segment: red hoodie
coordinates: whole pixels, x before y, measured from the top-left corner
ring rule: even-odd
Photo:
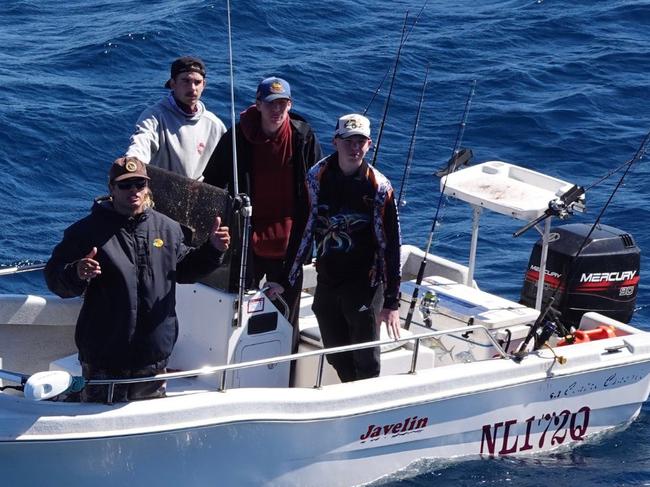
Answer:
[[[252,146],[251,177],[251,200],[253,205],[252,228],[252,247],[257,256],[269,258],[284,258],[287,248],[293,222],[295,189],[293,176],[291,124],[288,117],[273,139],[266,136],[261,128],[261,115],[254,105],[240,114],[240,125],[243,135]]]

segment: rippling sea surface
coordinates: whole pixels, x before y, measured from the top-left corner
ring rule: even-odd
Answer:
[[[504,160],[588,187],[588,212],[573,218],[573,222],[593,222],[620,179],[620,172],[592,188],[593,183],[631,158],[650,127],[650,1],[522,0],[471,2],[394,0],[313,2],[290,0],[232,1],[233,46],[236,114],[253,101],[257,82],[268,75],[281,75],[291,83],[295,110],[309,119],[328,152],[336,118],[345,113],[364,110],[394,61],[407,11],[410,23],[425,6],[402,51],[376,165],[400,187],[426,67],[430,70],[401,217],[404,242],[425,247],[439,196],[439,181],[430,175],[451,156],[472,79],[478,81],[462,143],[474,150],[475,161]],[[106,172],[111,161],[122,154],[140,111],[163,96],[171,60],[186,53],[202,56],[209,70],[203,100],[227,125],[231,125],[226,3],[195,0],[105,0],[3,0],[0,4],[0,265],[45,262],[65,227],[86,214],[94,197],[106,191]],[[398,486],[463,485],[650,485],[650,415],[646,404],[639,419],[629,427],[567,452],[522,458],[455,462],[421,462],[381,484]],[[479,244],[477,279],[482,288],[517,300],[530,249],[536,238],[534,230],[515,240],[511,234],[523,223],[484,213]],[[650,163],[647,158],[634,166],[601,221],[632,233],[643,252],[650,250]],[[432,251],[466,264],[471,229],[469,208],[462,203],[445,202]],[[39,273],[0,277],[0,292],[43,292],[45,286]],[[650,291],[643,264],[636,321],[650,331]],[[368,110],[375,134],[383,113],[390,75]]]

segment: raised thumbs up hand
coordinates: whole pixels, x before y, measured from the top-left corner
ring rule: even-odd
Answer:
[[[210,235],[210,241],[213,246],[222,252],[224,252],[228,249],[230,241],[229,230],[226,226],[221,227],[221,218],[217,216],[213,225]]]
[[[83,258],[77,261],[77,274],[80,279],[88,281],[96,277],[101,274],[101,268],[99,262],[94,259],[97,253],[97,248],[93,247],[89,253]]]

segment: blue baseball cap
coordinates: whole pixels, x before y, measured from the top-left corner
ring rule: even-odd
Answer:
[[[277,99],[291,99],[291,92],[289,83],[285,80],[277,77],[270,77],[261,81],[258,86],[256,95],[256,99],[265,102],[270,102]]]

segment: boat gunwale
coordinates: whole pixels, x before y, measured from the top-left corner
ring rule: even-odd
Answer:
[[[160,414],[177,415],[189,410],[204,411],[175,426],[173,421],[148,422],[146,426],[138,425],[133,428],[112,428],[112,432],[107,430],[99,431],[94,428],[75,428],[72,432],[64,433],[53,431],[46,425],[52,421],[58,422],[67,417],[75,421],[79,420],[79,403],[33,403],[17,396],[5,395],[18,401],[14,403],[20,416],[29,416],[30,412],[22,407],[27,404],[38,407],[31,414],[39,414],[37,421],[48,432],[32,434],[26,431],[14,438],[0,439],[0,443],[16,441],[24,442],[123,437],[179,431],[195,428],[207,428],[252,422],[257,423],[316,422],[363,416],[383,411],[391,411],[407,407],[415,407],[478,394],[534,384],[556,379],[568,378],[594,372],[631,367],[650,362],[650,352],[645,352],[646,359],[604,364],[599,367],[582,368],[568,372],[549,374],[548,360],[555,362],[555,357],[546,357],[535,354],[531,356],[537,362],[528,365],[526,373],[501,378],[496,382],[478,380],[453,388],[445,388],[439,381],[448,382],[454,378],[445,377],[431,383],[430,376],[436,369],[432,368],[417,374],[399,374],[371,379],[374,385],[379,380],[388,384],[392,393],[403,391],[398,397],[374,402],[372,398],[386,391],[388,387],[376,388],[366,394],[359,393],[359,387],[364,388],[370,381],[362,381],[351,384],[336,384],[325,389],[305,388],[284,388],[282,398],[275,397],[262,403],[272,406],[261,412],[259,391],[271,388],[249,388],[235,389],[218,394],[216,390],[129,403],[120,403],[118,409],[114,405],[94,404],[95,410],[83,415],[82,422],[92,422],[97,415],[108,414],[105,420],[114,425],[119,418],[142,414],[141,408],[146,408],[153,403],[159,406],[144,413],[153,417]],[[245,413],[237,411],[238,418],[229,420],[222,415],[214,415],[215,409],[229,405],[245,405],[249,403],[259,405]],[[459,364],[443,367],[448,370],[464,368],[468,365],[483,364],[486,360],[470,364]],[[404,376],[410,376],[417,381],[406,384],[395,382],[396,377],[404,380]],[[294,407],[286,410],[287,394],[294,396],[289,402]],[[320,411],[315,411],[311,408],[316,400],[322,406]],[[505,364],[502,360],[492,359],[486,362]],[[328,391],[333,392],[328,399],[320,394]],[[228,398],[225,402],[220,403],[215,397]],[[281,401],[285,411],[281,411],[276,408]],[[50,409],[51,415],[43,415],[43,409]],[[648,380],[648,372],[637,381]],[[203,404],[196,406],[197,398],[202,398]],[[350,400],[354,394],[356,404],[351,405]],[[499,377],[498,370],[489,372]],[[315,393],[319,395],[315,401],[311,395]],[[192,397],[191,406],[186,400]],[[580,344],[580,351],[587,344]],[[52,408],[42,406],[60,406]]]

